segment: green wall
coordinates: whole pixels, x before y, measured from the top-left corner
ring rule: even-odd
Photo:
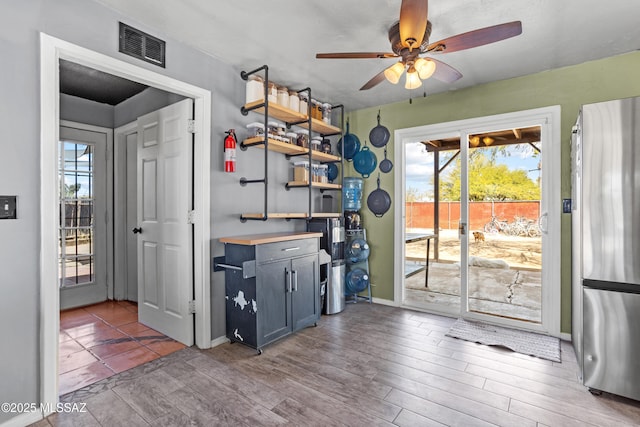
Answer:
[[[561,197],[566,198],[571,196],[570,161],[570,133],[581,105],[596,102],[640,95],[640,51],[522,77],[475,86],[470,88],[414,99],[411,105],[408,100],[409,92],[405,101],[347,113],[351,129],[363,142],[376,123],[377,111],[381,109],[382,123],[392,132],[387,154],[393,162],[394,145],[393,136],[394,130],[418,126],[524,110],[555,105],[561,105],[562,146],[561,151]],[[362,218],[371,248],[370,268],[373,296],[382,299],[393,300],[393,256],[394,218],[392,209],[381,218],[376,218],[365,208],[361,209]],[[561,246],[561,306],[562,310],[561,331],[569,333],[571,329],[571,215],[563,214],[561,222],[562,231]],[[391,195],[393,202],[397,199],[394,190],[394,173],[381,175],[381,186]],[[365,181],[364,204],[367,196],[376,186],[375,174]],[[345,172],[345,176],[358,176],[349,163]]]

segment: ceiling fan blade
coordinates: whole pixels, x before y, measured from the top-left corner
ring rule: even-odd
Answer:
[[[348,52],[344,53],[320,53],[316,54],[316,59],[356,59],[379,58],[394,58],[399,56],[394,53],[384,52]]]
[[[436,67],[432,77],[443,82],[447,83],[451,83],[456,81],[460,79],[462,75],[459,71],[447,64],[441,61],[437,60],[432,57],[428,59],[436,63]]]
[[[399,22],[399,28],[400,38],[403,45],[411,50],[414,48],[419,48],[422,43],[427,26],[428,0],[403,0],[401,6]]]
[[[367,90],[377,85],[386,79],[385,78],[384,71],[387,69],[385,68],[366,83],[359,89],[362,90]]]
[[[506,23],[484,28],[456,35],[428,45],[426,51],[449,53],[480,46],[492,43],[522,34],[522,26],[520,21],[514,21]]]

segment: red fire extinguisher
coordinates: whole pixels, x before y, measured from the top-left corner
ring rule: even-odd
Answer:
[[[231,130],[225,132],[226,136],[224,140],[224,148],[225,172],[236,172],[236,138],[234,129],[229,129]]]

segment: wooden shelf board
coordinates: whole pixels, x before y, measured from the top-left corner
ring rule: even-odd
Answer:
[[[218,241],[225,243],[230,243],[244,245],[251,245],[289,241],[313,237],[317,238],[322,237],[322,233],[316,232],[299,232],[295,233],[285,232],[279,233],[271,233],[237,236],[222,237]]]
[[[287,123],[293,123],[307,120],[308,116],[306,115],[274,103],[269,103],[269,116],[283,121]],[[341,128],[325,123],[324,121],[312,118],[311,130],[319,133],[325,135],[337,134],[341,133]],[[264,100],[259,100],[244,105],[245,110],[249,110],[257,105],[262,104]],[[259,113],[264,114],[264,106],[251,110]],[[308,122],[296,124],[302,128],[308,129]]]
[[[306,219],[309,215],[306,213],[267,213],[268,219]],[[313,213],[311,217],[323,218],[327,218],[338,217],[341,215],[338,213]],[[263,218],[263,213],[243,213],[240,217],[247,219],[251,218],[258,219]]]
[[[312,185],[313,188],[328,189],[341,189],[341,185],[339,184],[327,183],[323,183],[313,182]],[[307,187],[309,183],[307,182],[309,181],[291,181],[286,184],[290,187]]]
[[[268,141],[268,150],[288,155],[301,156],[308,155],[308,149],[306,148],[284,142],[269,138]],[[321,162],[339,162],[341,157],[330,154],[314,150],[312,150],[312,159]],[[261,135],[243,140],[243,144],[247,146],[255,146],[260,148],[264,148],[264,144],[257,144],[265,140]]]

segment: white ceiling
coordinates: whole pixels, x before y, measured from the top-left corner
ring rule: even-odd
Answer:
[[[403,87],[404,79],[397,86],[385,82],[367,91],[359,91],[360,87],[378,72],[393,63],[394,59],[315,59],[315,54],[322,52],[391,51],[387,35],[388,28],[398,19],[401,0],[317,0],[252,0],[234,1],[190,0],[97,0],[132,19],[127,23],[154,35],[153,30],[181,41],[230,65],[238,71],[253,69],[267,63],[272,81],[298,89],[309,86],[315,98],[336,104],[341,103],[351,110],[405,100],[409,98],[443,92],[566,66],[637,50],[640,46],[640,0],[430,0],[429,5],[429,19],[433,25],[431,42],[476,29],[516,20],[522,21],[523,33],[519,36],[481,47],[436,56],[441,60],[459,70],[464,76],[454,84],[445,84],[433,79],[426,80],[421,88],[410,92]]]

